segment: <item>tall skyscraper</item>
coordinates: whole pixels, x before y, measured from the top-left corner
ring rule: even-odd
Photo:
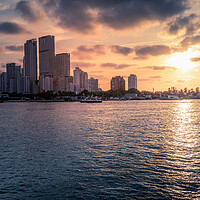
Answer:
[[[26,84],[27,91],[30,91],[30,93],[37,93],[36,89],[37,75],[37,40],[35,39],[31,39],[33,40],[27,40],[25,44],[24,45],[24,75],[25,77],[29,77],[28,80],[29,78],[30,83],[25,83]],[[27,88],[29,86],[31,88]],[[27,78],[25,79],[26,80]]]
[[[55,57],[55,45],[54,36],[48,35],[49,36],[44,36],[39,38],[39,64],[40,76],[52,76],[54,75],[55,65],[55,61],[54,63]]]
[[[63,53],[59,54],[56,54],[55,59],[55,70],[54,74],[56,77],[63,76],[70,76],[70,54],[68,53]]]
[[[125,80],[122,78],[124,77],[118,76],[114,77],[111,79],[111,90],[116,90],[120,89],[125,90]]]
[[[128,89],[135,88],[133,89],[137,89],[137,76],[133,74],[131,74],[128,78]]]

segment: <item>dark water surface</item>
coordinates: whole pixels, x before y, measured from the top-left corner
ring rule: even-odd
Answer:
[[[164,101],[155,100],[150,101],[104,102],[100,104],[64,103],[6,103],[0,104],[0,199],[95,199],[200,199],[200,100]]]

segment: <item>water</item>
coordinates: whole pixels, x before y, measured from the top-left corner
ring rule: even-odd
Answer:
[[[82,104],[77,102],[49,103],[36,103],[32,102],[16,103],[0,103],[0,199],[109,199],[200,199],[200,138],[199,134],[200,124],[200,100],[164,101],[155,100],[150,101],[103,102],[102,104]]]

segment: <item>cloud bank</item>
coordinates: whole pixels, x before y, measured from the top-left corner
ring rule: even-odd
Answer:
[[[37,2],[31,1],[21,1],[17,3],[16,7],[16,11],[18,11],[24,19],[30,22],[35,22],[40,21],[43,17],[43,15],[40,9],[39,9],[37,4],[35,3]]]
[[[1,22],[0,25],[0,33],[7,34],[15,34],[28,33],[28,31],[20,25],[16,23],[12,22]]]
[[[137,27],[147,21],[161,21],[185,11],[188,7],[187,0],[147,0],[83,0],[61,0],[57,1],[49,0],[38,0],[48,15],[57,19],[58,21],[58,25],[62,27],[67,29],[71,29],[77,31],[81,33],[89,33],[93,31],[99,24],[109,27],[116,30],[120,30],[128,28],[132,28]]]

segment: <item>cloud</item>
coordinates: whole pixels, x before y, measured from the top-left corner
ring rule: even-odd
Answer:
[[[152,79],[161,79],[163,77],[161,76],[155,75],[157,76],[151,76],[146,78],[140,79],[138,80],[141,81],[152,81]]]
[[[192,62],[200,62],[200,57],[194,57],[189,60]]]
[[[102,62],[101,67],[106,68],[121,69],[127,68],[133,66],[134,66],[136,65],[124,64],[108,63],[103,63]]]
[[[24,33],[28,33],[28,31],[20,25],[16,23],[12,22],[1,22],[0,25],[0,33],[7,34],[17,34]]]
[[[96,74],[102,73],[105,71],[92,71],[90,72],[95,74],[98,73]]]
[[[163,77],[161,76],[155,75],[157,76],[152,76],[148,78],[155,79],[159,79]]]
[[[197,36],[189,36],[184,39],[180,42],[180,48],[184,50],[185,50],[189,47],[195,45],[200,44],[200,35],[195,35]]]
[[[195,35],[193,36],[188,36],[181,40],[178,44],[178,45],[171,47],[172,52],[174,53],[175,52],[183,52],[189,50],[187,49],[193,46],[198,45],[200,44],[200,35]]]
[[[105,52],[105,46],[103,45],[97,45],[93,46],[87,45],[82,45],[78,47],[77,50],[80,51],[90,53],[104,54]]]
[[[144,66],[146,67],[137,68],[140,69],[146,69],[159,70],[166,70],[171,69],[172,70],[176,70],[176,68],[175,67],[167,66]]]
[[[96,79],[97,77],[97,79],[101,79],[105,81],[107,79],[104,75],[98,74],[99,75],[95,74],[90,74],[90,79],[92,77]]]
[[[81,67],[85,68],[94,67],[97,65],[95,63],[81,62],[71,62],[71,66],[73,67],[74,65],[74,67],[79,66],[81,69]]]
[[[124,47],[116,45],[113,45],[110,47],[111,51],[112,52],[118,54],[123,54],[121,55],[127,56],[128,55],[134,51],[134,49],[128,47]]]
[[[24,19],[30,22],[35,22],[39,21],[43,18],[43,14],[36,3],[37,2],[31,1],[21,1],[17,3],[16,8],[16,9],[21,15]]]
[[[72,0],[62,0],[58,1],[48,0],[39,0],[39,1],[45,9],[48,15],[58,19],[58,25],[63,28],[67,29],[71,29],[77,31],[81,33],[88,33],[93,32],[96,26],[94,17],[89,6],[89,0],[84,1],[76,0],[70,1]]]
[[[83,0],[85,1],[77,0],[62,0],[58,1],[48,0],[38,0],[43,7],[46,11],[48,15],[52,17],[57,18],[59,27],[60,26],[67,29],[71,29],[77,31],[81,33],[90,33],[100,24],[111,28],[116,30],[120,30],[133,27],[137,27],[147,21],[163,21],[168,18],[183,12],[188,9],[187,0],[161,0],[163,1],[155,0],[103,0]]]
[[[170,54],[171,50],[169,46],[163,45],[154,45],[150,46],[139,46],[135,48],[135,52],[137,57],[133,59],[140,59],[138,58],[145,59],[149,56],[157,56]]]
[[[77,47],[75,51],[72,52],[72,56],[73,55],[82,60],[87,59],[91,59],[95,54],[95,56],[104,55],[106,52],[106,46],[102,45],[81,45]]]
[[[190,14],[189,16],[181,17],[180,16],[171,18],[165,25],[164,23],[164,27],[165,33],[166,31],[168,35],[177,35],[192,34],[200,28],[200,24],[198,18],[200,17],[195,14]]]
[[[9,46],[6,46],[5,48],[10,51],[23,51],[23,46],[22,45],[18,46],[13,45]]]
[[[186,81],[183,80],[177,80],[178,83],[182,83]]]

